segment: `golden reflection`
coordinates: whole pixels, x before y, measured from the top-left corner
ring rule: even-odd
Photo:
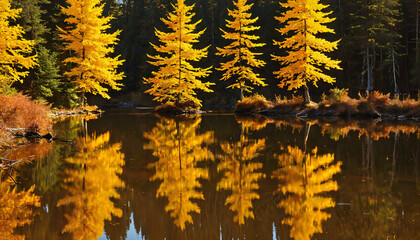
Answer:
[[[158,160],[148,166],[155,169],[156,173],[151,179],[153,181],[158,180],[162,181],[157,191],[156,197],[167,197],[169,202],[165,209],[174,220],[175,224],[183,230],[185,229],[185,224],[193,222],[191,212],[200,213],[200,209],[196,203],[192,202],[193,199],[204,199],[203,193],[198,190],[202,187],[198,179],[208,179],[208,169],[196,167],[198,162],[214,158],[205,145],[209,144],[213,142],[213,132],[208,132],[198,135],[197,130],[201,121],[201,117],[197,117],[190,119],[183,120],[175,119],[162,119],[160,123],[149,132],[145,133],[144,137],[150,142],[143,148],[153,150],[153,154]]]
[[[33,211],[33,207],[40,207],[40,202],[39,197],[33,193],[35,185],[27,190],[17,191],[15,186],[13,188],[13,181],[0,180],[0,239],[15,240],[24,240],[26,236],[14,234],[14,229],[31,223],[34,215]],[[0,172],[0,177],[2,177]]]
[[[223,152],[222,158],[218,166],[218,172],[225,172],[223,177],[217,186],[217,190],[231,190],[231,195],[226,199],[225,204],[230,206],[230,210],[237,213],[236,214],[233,220],[241,225],[245,223],[245,218],[254,218],[252,200],[259,199],[259,195],[256,191],[259,189],[258,180],[265,176],[263,174],[258,172],[262,167],[262,163],[252,162],[259,155],[259,151],[265,150],[265,139],[249,140],[242,131],[239,142],[235,143],[221,143],[221,148]]]
[[[274,122],[274,120],[261,115],[235,115],[235,118],[238,123],[241,124],[242,127],[249,129],[253,131],[256,131],[264,129],[267,125]]]
[[[324,211],[327,208],[334,207],[335,203],[332,198],[323,196],[320,194],[327,192],[338,190],[337,182],[332,180],[333,176],[341,171],[341,162],[334,163],[334,154],[317,155],[317,149],[312,150],[312,154],[306,153],[297,147],[288,146],[284,153],[278,156],[279,165],[283,167],[274,172],[272,176],[284,182],[279,185],[279,191],[287,195],[286,199],[282,200],[278,206],[285,209],[285,213],[290,216],[286,218],[281,223],[291,226],[290,237],[299,240],[303,240],[310,239],[313,234],[318,233],[322,233],[322,222],[332,216]]]
[[[122,217],[122,211],[113,205],[111,198],[119,198],[116,188],[125,186],[123,182],[117,175],[122,173],[122,167],[124,164],[124,155],[120,152],[121,144],[109,144],[110,134],[108,132],[97,137],[93,134],[92,137],[83,137],[76,140],[78,151],[74,157],[68,158],[64,161],[74,166],[65,170],[65,184],[63,187],[66,192],[67,196],[58,201],[58,206],[73,206],[72,213],[64,215],[69,223],[64,227],[63,232],[68,232],[73,234],[73,239],[96,239],[102,235],[104,227],[104,220],[111,220],[112,215]]]
[[[277,119],[270,120],[259,117],[253,120],[256,125],[257,129],[265,126],[264,124],[273,122],[277,128],[290,127],[294,130],[300,130],[304,128],[305,124],[318,125],[321,129],[322,134],[327,136],[336,141],[347,136],[352,131],[359,133],[359,137],[364,136],[371,138],[376,141],[382,138],[388,138],[394,134],[416,134],[418,139],[420,136],[420,123],[415,121],[404,121],[400,122],[373,120],[346,120],[340,119],[332,121],[328,121],[321,119],[304,119],[284,117]],[[243,121],[240,117],[238,121]]]

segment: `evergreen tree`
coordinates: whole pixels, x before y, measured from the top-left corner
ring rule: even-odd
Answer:
[[[59,29],[61,33],[60,36],[65,42],[65,50],[72,51],[73,55],[64,60],[64,63],[70,64],[73,67],[68,71],[66,71],[65,76],[69,77],[76,85],[77,90],[82,93],[82,104],[84,107],[85,101],[85,93],[89,92],[95,95],[98,94],[103,97],[109,99],[107,86],[115,90],[119,90],[122,85],[119,81],[124,77],[123,73],[118,73],[117,68],[124,62],[118,57],[112,57],[114,50],[112,46],[118,41],[117,37],[120,31],[115,32],[110,34],[105,32],[110,28],[110,17],[102,17],[103,6],[100,0],[66,0],[69,5],[61,11],[69,17],[65,21],[74,26],[67,29],[68,30]]]
[[[39,60],[39,64],[31,70],[25,79],[22,86],[16,86],[20,89],[24,90],[28,93],[35,99],[41,99],[48,100],[51,104],[54,99],[52,96],[58,93],[60,83],[59,80],[59,68],[57,62],[57,54],[51,50],[51,45],[47,50],[47,44],[46,35],[51,30],[47,28],[43,17],[47,12],[42,8],[51,3],[47,0],[13,0],[13,5],[22,8],[21,17],[18,22],[24,29],[26,38],[34,41],[34,48],[37,53]]]
[[[396,50],[398,47],[398,39],[400,36],[396,31],[396,24],[398,21],[399,10],[398,12],[399,3],[395,0],[358,0],[353,3],[354,14],[352,14],[353,19],[351,28],[353,29],[352,36],[353,45],[359,45],[358,47],[363,56],[362,77],[361,81],[364,86],[366,80],[366,92],[373,92],[375,71],[378,64],[376,60],[379,51],[384,50],[389,52],[389,59],[395,58],[392,62],[394,91],[398,91],[398,87],[396,85],[395,60]]]
[[[253,88],[246,83],[249,82],[255,85],[266,86],[263,79],[256,73],[254,68],[259,68],[264,66],[265,62],[254,57],[262,54],[258,53],[253,53],[250,48],[263,47],[265,44],[253,42],[259,39],[259,37],[248,33],[260,29],[260,26],[252,26],[259,18],[251,18],[251,13],[249,12],[254,4],[247,4],[247,0],[235,0],[234,2],[235,10],[229,10],[229,16],[233,17],[233,21],[227,20],[227,27],[232,31],[230,32],[222,30],[224,38],[231,41],[231,43],[223,48],[217,48],[218,52],[217,55],[221,55],[224,57],[229,57],[234,59],[221,64],[221,68],[216,69],[224,72],[221,80],[235,79],[235,83],[227,87],[230,88],[239,88],[241,91],[241,100],[244,96],[244,91],[250,92]]]
[[[167,26],[170,32],[166,33],[158,30],[155,31],[157,37],[162,44],[158,45],[152,44],[153,48],[161,54],[153,56],[149,55],[147,56],[153,60],[149,63],[160,68],[156,72],[152,72],[153,77],[144,79],[145,83],[152,84],[151,88],[145,92],[154,96],[156,101],[178,105],[186,103],[192,103],[197,106],[201,106],[201,102],[196,96],[196,88],[205,92],[213,92],[209,87],[214,84],[209,82],[203,83],[200,79],[208,76],[211,72],[210,67],[206,68],[194,67],[190,62],[197,62],[207,56],[208,47],[201,49],[195,49],[193,44],[198,42],[198,38],[204,33],[204,30],[195,33],[195,29],[201,20],[194,23],[191,21],[195,14],[191,12],[195,5],[187,6],[184,0],[179,0],[173,5],[174,11],[168,14],[167,18],[161,20]]]
[[[11,9],[11,5],[9,0],[0,0],[0,78],[0,93],[7,91],[10,89],[12,82],[21,81],[28,73],[27,71],[23,71],[20,69],[28,69],[33,68],[36,64],[36,56],[32,54],[34,42],[23,38],[24,31],[20,25],[12,26],[9,21],[17,20],[22,9]]]
[[[274,45],[287,49],[287,56],[272,56],[274,60],[279,62],[284,65],[280,70],[274,73],[277,77],[282,79],[279,85],[281,87],[288,86],[288,90],[297,89],[304,86],[305,94],[305,103],[310,103],[310,98],[308,84],[311,83],[316,87],[318,81],[330,83],[335,82],[335,78],[328,75],[322,72],[322,68],[327,69],[341,69],[339,65],[340,61],[333,60],[324,53],[331,52],[337,49],[338,41],[330,42],[315,35],[322,33],[334,33],[334,30],[324,26],[335,19],[327,16],[332,13],[321,11],[329,6],[321,4],[318,0],[307,1],[305,0],[290,0],[285,3],[280,3],[281,6],[288,9],[280,16],[275,18],[281,23],[287,22],[283,28],[277,29],[282,35],[292,34],[282,42],[274,41]]]
[[[33,81],[30,90],[31,96],[36,99],[45,99],[52,104],[54,95],[58,93],[60,89],[60,74],[59,70],[57,66],[57,52],[52,52],[44,47],[40,45],[38,53],[38,62],[39,66],[37,67]]]

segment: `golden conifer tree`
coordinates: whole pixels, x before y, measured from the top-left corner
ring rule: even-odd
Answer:
[[[237,213],[233,220],[241,225],[245,224],[245,218],[255,218],[252,209],[252,199],[259,199],[259,195],[256,191],[259,189],[258,180],[265,176],[258,171],[262,168],[262,163],[252,162],[259,154],[258,152],[265,148],[265,140],[261,139],[253,141],[248,139],[243,133],[239,142],[233,144],[231,143],[222,143],[221,148],[224,153],[221,161],[218,166],[218,172],[225,172],[223,177],[217,186],[218,190],[222,189],[231,191],[231,195],[226,200],[225,204],[230,206],[230,210]]]
[[[327,16],[332,13],[322,11],[329,6],[320,3],[319,0],[290,0],[283,3],[279,2],[281,6],[288,9],[281,16],[276,18],[281,24],[287,22],[283,28],[277,29],[282,35],[289,35],[283,42],[274,41],[274,45],[278,45],[279,47],[287,50],[287,56],[272,56],[275,61],[279,61],[283,65],[280,70],[274,73],[278,78],[282,79],[278,87],[283,87],[288,86],[288,90],[298,89],[304,86],[305,94],[305,103],[310,103],[310,98],[308,84],[312,84],[316,87],[318,81],[330,83],[336,82],[334,78],[322,72],[322,69],[341,69],[339,65],[340,61],[333,60],[324,53],[335,51],[337,48],[338,41],[330,42],[315,35],[322,33],[334,33],[334,31],[325,25],[335,20]]]
[[[78,153],[73,157],[65,159],[67,162],[76,166],[65,170],[65,184],[63,187],[68,195],[58,201],[58,206],[73,206],[72,213],[64,215],[68,222],[62,232],[68,232],[73,234],[73,239],[96,239],[102,235],[104,226],[104,220],[111,220],[112,215],[122,217],[122,209],[116,208],[110,198],[119,198],[116,188],[125,186],[123,182],[117,175],[122,173],[122,167],[124,164],[124,155],[120,152],[121,144],[109,144],[110,135],[109,132],[99,136],[77,138]]]
[[[224,72],[221,80],[227,80],[232,78],[236,79],[235,83],[227,87],[230,88],[239,88],[241,91],[241,99],[243,99],[243,91],[251,92],[253,88],[247,84],[247,81],[254,85],[265,86],[264,79],[260,77],[258,73],[256,73],[254,68],[264,67],[265,62],[255,57],[262,54],[251,52],[251,48],[261,47],[266,44],[260,43],[255,43],[254,41],[259,40],[259,37],[248,33],[260,29],[260,26],[252,26],[259,18],[251,18],[252,13],[247,12],[252,8],[253,4],[247,4],[247,0],[236,0],[233,2],[236,9],[232,10],[228,9],[228,15],[232,17],[234,21],[227,20],[227,27],[232,31],[230,32],[221,29],[224,38],[233,42],[223,48],[217,48],[218,52],[217,55],[234,58],[226,63],[221,63],[221,68],[216,69]]]
[[[213,141],[213,132],[208,132],[198,135],[196,132],[202,118],[195,118],[195,119],[184,121],[170,119],[161,122],[150,132],[145,133],[144,136],[150,142],[143,148],[153,150],[153,155],[159,159],[149,166],[155,169],[156,173],[151,179],[152,181],[157,180],[161,181],[156,197],[168,197],[168,204],[165,208],[165,211],[170,212],[170,216],[174,219],[175,224],[183,230],[185,229],[186,223],[193,223],[191,212],[200,213],[200,209],[198,205],[192,202],[193,199],[204,199],[204,194],[198,190],[201,186],[199,179],[208,179],[208,169],[196,167],[198,162],[212,159],[212,156],[204,145],[209,144]]]
[[[193,44],[198,42],[198,38],[204,33],[204,30],[197,32],[195,30],[200,21],[193,23],[192,18],[196,15],[191,12],[195,5],[187,6],[184,0],[177,0],[176,4],[172,5],[174,9],[173,13],[169,13],[167,19],[162,19],[163,23],[169,28],[168,34],[163,31],[156,30],[155,33],[161,44],[157,45],[152,44],[153,48],[160,54],[153,56],[149,55],[147,56],[153,60],[149,63],[160,68],[156,71],[152,72],[153,77],[143,79],[145,83],[152,84],[151,88],[145,92],[154,96],[156,101],[166,103],[177,105],[188,103],[192,103],[196,106],[201,106],[201,102],[196,96],[196,89],[206,92],[213,92],[209,87],[214,84],[209,82],[204,83],[199,79],[206,77],[211,73],[210,68],[201,68],[192,66],[192,62],[197,62],[207,56],[208,48],[200,49],[194,49]]]
[[[274,172],[272,177],[285,182],[279,185],[279,190],[284,194],[288,194],[286,198],[280,202],[278,206],[284,208],[286,213],[291,216],[281,221],[291,227],[290,237],[299,240],[309,240],[314,233],[322,233],[322,222],[330,218],[330,215],[323,210],[335,206],[335,202],[329,197],[320,196],[321,193],[339,190],[336,181],[332,180],[333,176],[341,171],[341,162],[334,164],[334,154],[327,154],[318,156],[315,148],[311,154],[305,153],[297,147],[288,146],[284,154],[278,156],[279,164],[283,167]]]
[[[10,20],[16,20],[19,16],[21,9],[11,9],[10,0],[0,0],[0,74],[0,93],[4,92],[6,89],[10,88],[11,84],[16,81],[19,81],[29,73],[26,71],[22,71],[21,68],[29,69],[36,65],[36,58],[34,55],[30,55],[33,49],[34,42],[23,38],[24,31],[22,27],[18,25],[14,26],[10,26]]]
[[[120,31],[112,33],[105,33],[112,26],[109,24],[111,17],[102,17],[103,7],[100,0],[67,0],[68,7],[62,8],[62,12],[69,17],[65,20],[70,26],[68,30],[59,29],[61,38],[65,41],[65,50],[72,51],[72,55],[63,61],[71,66],[71,70],[65,73],[76,85],[78,91],[82,93],[82,106],[85,102],[85,93],[89,92],[95,95],[98,94],[105,98],[109,98],[107,86],[115,90],[119,90],[122,85],[119,81],[124,77],[123,73],[118,73],[117,68],[124,62],[118,57],[111,57],[114,51],[112,45],[116,44]]]

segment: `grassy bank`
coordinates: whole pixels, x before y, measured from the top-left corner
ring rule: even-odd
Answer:
[[[408,98],[401,100],[399,98],[391,99],[389,94],[382,94],[378,92],[373,92],[365,96],[361,96],[357,99],[351,98],[347,95],[347,90],[331,89],[328,95],[323,95],[322,100],[318,103],[312,103],[308,105],[304,104],[303,98],[299,97],[293,97],[290,99],[283,99],[279,97],[274,101],[270,101],[259,95],[248,97],[237,103],[235,107],[235,113],[250,114],[277,115],[293,115],[303,117],[343,117],[347,118],[352,117],[374,118],[409,119],[420,120],[420,101]]]

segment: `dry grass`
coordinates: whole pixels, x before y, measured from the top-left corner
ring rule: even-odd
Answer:
[[[304,105],[304,100],[302,96],[295,96],[293,95],[291,99],[286,99],[288,98],[281,99],[280,97],[276,97],[276,99],[273,104],[273,108],[274,110],[275,108],[276,112],[284,113],[288,113],[298,111],[302,109]]]
[[[254,95],[249,97],[246,97],[242,100],[237,103],[234,111],[237,113],[245,113],[256,112],[267,109],[271,108],[273,105],[273,103],[267,100],[264,96],[257,94]]]
[[[264,110],[277,114],[293,114],[301,111],[310,116],[330,116],[353,117],[362,117],[375,118],[381,116],[391,118],[402,116],[406,118],[420,119],[420,100],[406,99],[402,100],[390,98],[389,94],[384,94],[377,92],[373,92],[365,97],[360,96],[359,100],[348,97],[348,89],[339,89],[335,88],[330,90],[327,94],[323,94],[321,102],[313,105],[305,106],[303,98],[294,96],[290,99],[277,97],[274,102],[267,100],[261,95],[255,95],[244,99],[237,104],[235,108],[235,113],[258,113]]]

